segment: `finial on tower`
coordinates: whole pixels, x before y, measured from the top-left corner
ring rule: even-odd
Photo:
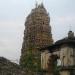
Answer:
[[[35,0],[36,4],[38,5],[39,4],[43,4],[43,0]]]
[[[37,9],[39,7],[44,8],[43,1],[44,0],[35,0],[35,5]]]
[[[38,6],[38,4],[37,0],[35,0],[36,4],[35,3],[37,9]]]
[[[41,6],[43,6],[43,2],[42,1]]]
[[[68,36],[70,38],[74,37],[74,32],[72,32],[72,27],[73,26],[69,25],[69,29]]]

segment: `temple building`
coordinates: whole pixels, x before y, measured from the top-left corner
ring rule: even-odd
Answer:
[[[70,31],[68,33],[68,37],[67,37],[63,39],[59,40],[53,44],[48,47],[42,48],[41,51],[42,49],[42,53],[47,52],[49,53],[45,54],[45,56],[43,59],[42,57],[43,61],[45,61],[46,63],[46,59],[44,59],[44,58],[48,55],[46,54],[49,54],[49,58],[47,63],[44,64],[47,65],[48,66],[46,70],[46,67],[46,66],[44,66],[45,68],[44,68],[47,72],[46,71],[46,75],[75,75],[75,39],[74,32]],[[43,64],[45,62],[41,63]]]
[[[51,31],[52,29],[50,23],[50,18],[48,13],[43,4],[42,3],[39,5],[36,4],[36,6],[27,17],[25,23],[25,27],[23,41],[21,52],[20,63],[18,64],[14,63],[7,59],[3,57],[0,57],[0,75],[75,75],[75,39],[74,32],[71,31],[71,29],[68,33],[68,36],[60,40],[57,40],[55,43],[52,37],[52,33]]]
[[[75,43],[75,39],[74,32],[70,31],[68,33],[68,37],[65,38],[57,41],[57,42],[54,43],[53,40],[51,31],[50,18],[48,13],[43,4],[39,4],[41,5],[36,5],[36,6],[27,17],[25,22],[25,26],[24,35],[22,47],[21,52],[20,65],[25,71],[27,75],[75,75],[75,49],[74,45]]]
[[[43,4],[39,4],[41,5],[35,5],[37,6],[33,9],[32,10],[31,12],[26,19],[25,24],[24,36],[23,43],[21,51],[21,54],[20,65],[27,70],[25,71],[28,72],[29,74],[29,72],[33,74],[34,75],[37,71],[39,73],[41,70],[41,51],[38,49],[51,45],[53,42],[50,23],[50,18],[48,13],[44,7]]]

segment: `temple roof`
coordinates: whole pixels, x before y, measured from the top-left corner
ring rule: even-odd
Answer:
[[[56,45],[68,44],[73,43],[74,44],[75,43],[75,39],[74,32],[70,31],[68,33],[68,37],[62,39],[55,42],[55,46]]]

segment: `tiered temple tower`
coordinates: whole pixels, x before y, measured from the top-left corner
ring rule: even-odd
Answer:
[[[31,13],[29,14],[26,20],[25,24],[25,28],[23,42],[21,53],[20,65],[27,70],[25,71],[29,73],[30,71],[30,75],[35,75],[33,74],[37,75],[35,73],[37,72],[38,74],[41,70],[41,51],[39,49],[43,47],[51,45],[53,42],[50,23],[50,18],[46,10],[43,5],[44,4],[39,4],[41,5],[36,6],[36,8],[32,9]]]

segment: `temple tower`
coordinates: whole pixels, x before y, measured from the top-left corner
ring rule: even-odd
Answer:
[[[41,68],[41,53],[39,49],[43,47],[51,45],[53,43],[51,29],[50,22],[50,18],[46,10],[43,5],[44,4],[39,4],[41,5],[37,5],[36,8],[32,9],[31,13],[30,13],[26,19],[25,26],[24,34],[23,43],[21,51],[20,65],[28,71],[28,74],[30,72],[31,74],[31,71],[33,75],[37,72],[40,72]]]

